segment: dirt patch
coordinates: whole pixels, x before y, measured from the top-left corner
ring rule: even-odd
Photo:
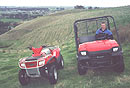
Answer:
[[[130,81],[130,77],[129,76],[125,76],[122,78],[120,78],[120,81],[123,82],[129,82]]]

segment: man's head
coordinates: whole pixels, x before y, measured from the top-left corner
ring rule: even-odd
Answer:
[[[107,23],[103,22],[102,21],[101,26],[102,31],[104,31],[106,28],[106,24]]]

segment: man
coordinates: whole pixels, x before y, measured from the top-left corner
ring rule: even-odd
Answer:
[[[107,30],[106,23],[104,22],[101,23],[101,28],[96,31],[96,36],[95,36],[97,40],[109,39],[113,39],[113,37],[112,33],[108,28]]]

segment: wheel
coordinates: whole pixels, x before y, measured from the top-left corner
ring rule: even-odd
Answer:
[[[58,67],[59,69],[63,69],[64,67],[64,62],[63,57],[60,53],[60,61]]]
[[[28,84],[30,80],[31,79],[27,76],[26,71],[21,69],[21,71],[20,69],[18,76],[19,74],[19,81],[22,86],[23,84],[23,86]]]
[[[55,65],[53,65],[49,67],[48,72],[48,76],[50,84],[56,84],[58,79],[58,74],[57,69]]]
[[[78,71],[79,75],[85,75],[86,73],[86,69],[82,68],[82,65],[79,61],[78,64]]]
[[[116,66],[115,66],[113,70],[118,73],[124,72],[125,67],[124,63],[123,56],[117,56],[119,57],[114,58],[118,60],[117,63],[120,63]]]

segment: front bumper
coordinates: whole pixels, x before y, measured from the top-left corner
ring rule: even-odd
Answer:
[[[28,76],[31,77],[36,77],[47,76],[48,72],[48,70],[46,66],[44,66],[42,67],[33,68],[29,69],[25,69]]]
[[[121,50],[120,52],[112,53],[110,55],[110,52],[107,56],[103,56],[103,53],[101,56],[101,53],[99,57],[98,55],[96,56],[95,54],[95,57],[91,56],[87,55],[89,56],[85,55],[87,56],[83,56],[79,55],[77,60],[79,60],[77,61],[82,63],[82,68],[91,69],[103,69],[112,68],[119,65],[120,64],[119,61],[115,63],[113,63],[113,61],[115,58],[114,57],[122,55],[122,54]]]
[[[82,68],[87,69],[108,69],[113,68],[119,65],[119,63],[115,63],[117,64],[112,64],[104,66],[96,66],[98,67],[94,66],[82,66]]]

